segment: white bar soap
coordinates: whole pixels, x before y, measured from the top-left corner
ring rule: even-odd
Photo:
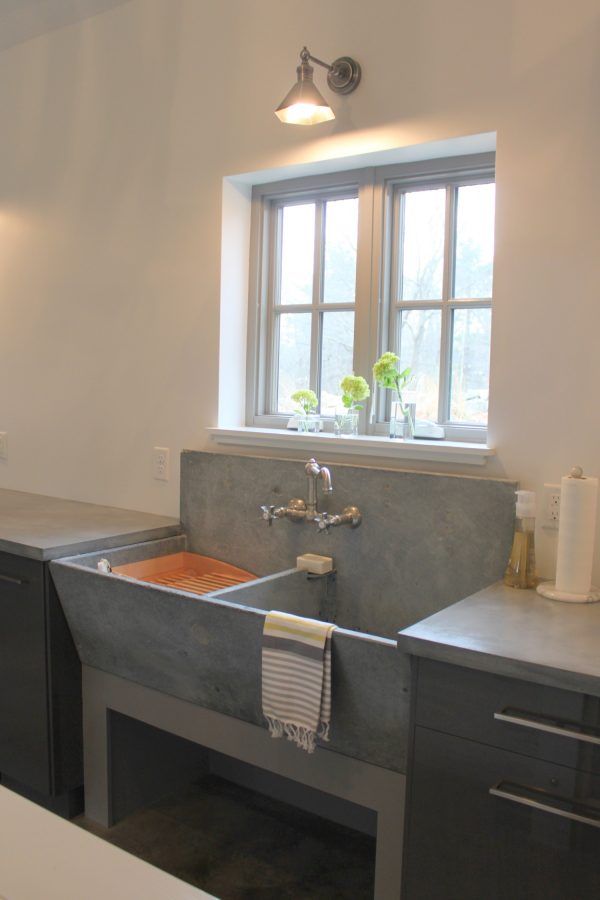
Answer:
[[[306,571],[315,574],[323,575],[333,571],[333,558],[309,553],[297,557],[296,563],[298,570]]]

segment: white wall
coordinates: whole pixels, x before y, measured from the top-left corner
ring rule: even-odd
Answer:
[[[303,0],[302,4],[272,0],[132,0],[100,15],[0,53],[0,105],[3,135],[0,144],[0,429],[9,432],[9,461],[0,465],[0,486],[171,513],[178,512],[178,466],[167,485],[151,478],[151,447],[169,446],[175,459],[181,447],[207,447],[204,427],[217,423],[222,179],[226,175],[488,131],[497,131],[497,230],[490,436],[499,453],[485,473],[518,478],[528,488],[555,481],[577,461],[592,473],[600,473],[600,420],[597,409],[600,260],[597,213],[600,208],[599,13],[597,0],[505,2],[427,0],[403,5],[394,0]],[[348,53],[361,61],[365,77],[357,93],[336,102],[337,120],[310,130],[283,127],[271,112],[292,83],[298,51],[304,42],[322,59]],[[540,533],[542,568],[552,572],[554,538]],[[243,267],[226,280],[229,297],[244,280]],[[244,225],[230,246],[244,245]]]

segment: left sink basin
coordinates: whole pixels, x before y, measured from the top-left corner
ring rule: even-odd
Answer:
[[[258,576],[247,571],[213,558],[184,551],[168,555],[120,565],[113,567],[113,572],[140,581],[162,585],[201,595],[213,592],[228,587],[256,580]]]

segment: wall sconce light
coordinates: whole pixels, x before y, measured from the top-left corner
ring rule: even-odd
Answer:
[[[338,58],[330,65],[311,55],[305,45],[300,54],[301,63],[297,68],[297,82],[274,112],[281,122],[288,124],[310,125],[334,119],[334,112],[313,83],[313,67],[308,63],[311,61],[328,70],[327,81],[329,88],[334,92],[340,94],[350,94],[359,84],[361,77],[361,67],[355,60],[347,56]]]

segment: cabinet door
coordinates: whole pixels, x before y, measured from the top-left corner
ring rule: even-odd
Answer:
[[[0,775],[9,777],[47,794],[50,788],[50,777],[45,613],[43,563],[6,554],[0,554]]]
[[[416,727],[411,777],[405,871],[405,900],[580,900],[600,896],[600,811],[600,777],[426,729]]]

